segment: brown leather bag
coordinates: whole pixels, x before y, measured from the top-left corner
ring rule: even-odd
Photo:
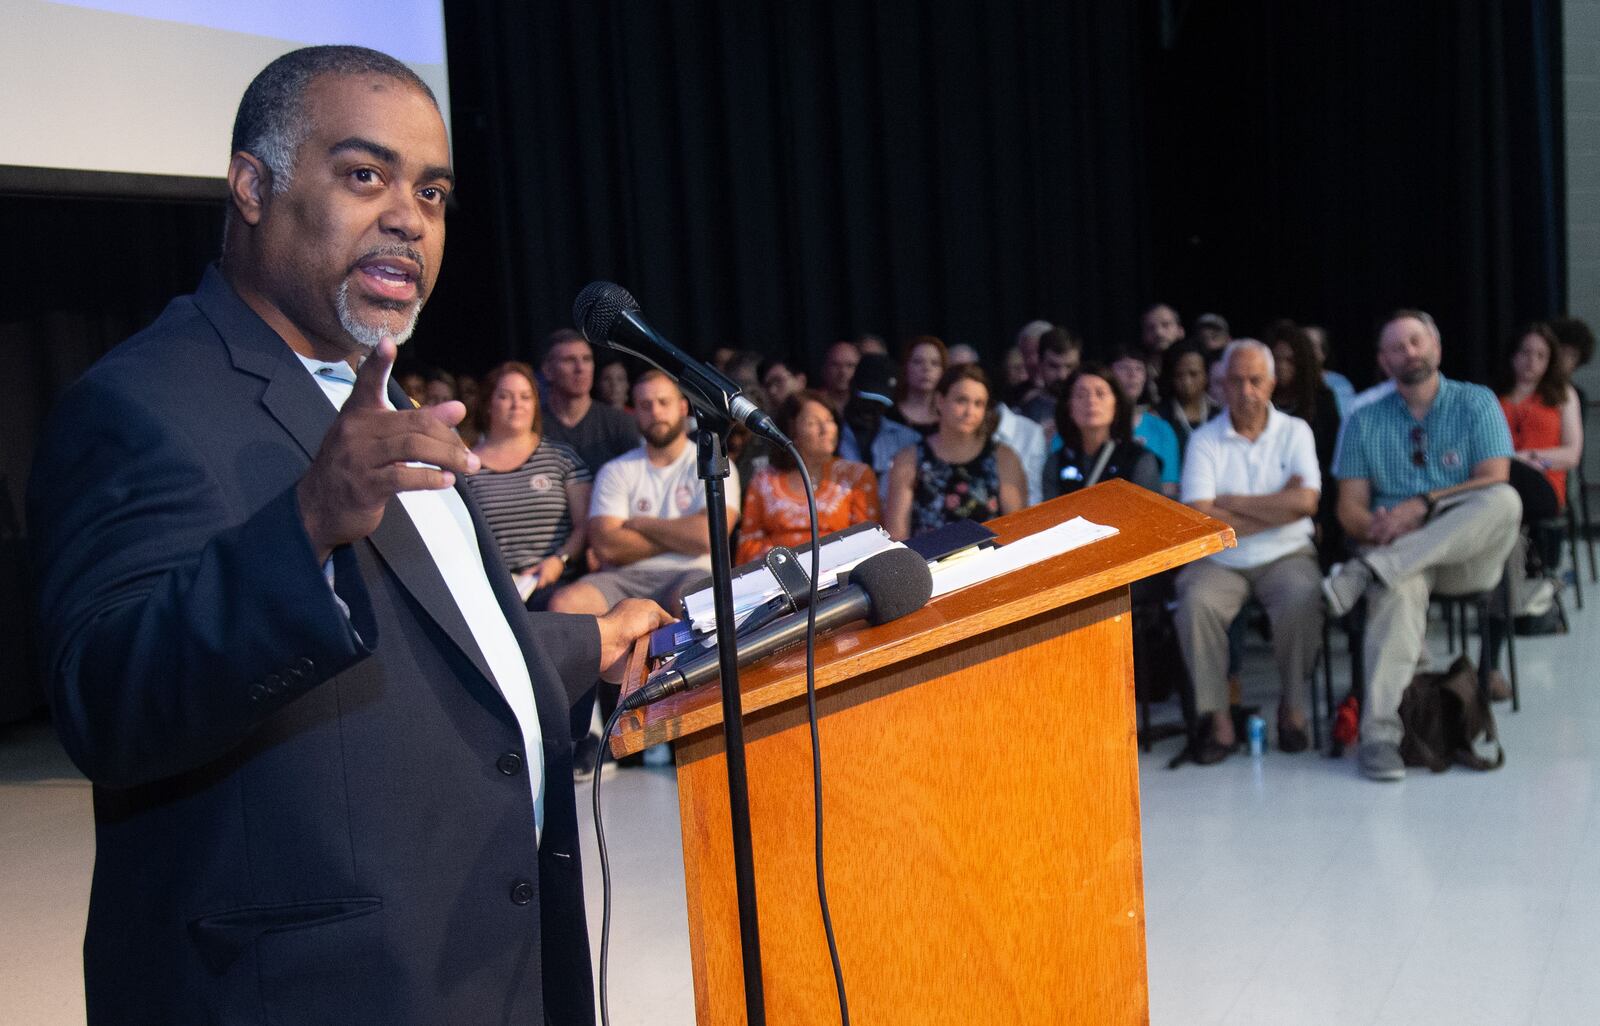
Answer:
[[[1404,763],[1413,766],[1426,766],[1434,772],[1444,772],[1453,762],[1482,772],[1503,766],[1504,756],[1487,696],[1479,687],[1478,672],[1472,661],[1463,655],[1445,673],[1424,673],[1416,675],[1402,696],[1399,713],[1404,729],[1400,750]],[[1480,756],[1473,746],[1481,738],[1495,747],[1493,760]]]

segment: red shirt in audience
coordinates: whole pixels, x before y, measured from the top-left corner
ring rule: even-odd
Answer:
[[[1500,403],[1510,429],[1514,449],[1518,452],[1534,449],[1547,449],[1561,447],[1561,408],[1547,405],[1534,393],[1515,403],[1505,396],[1500,397]],[[1566,471],[1552,469],[1544,471],[1563,509],[1566,503]]]

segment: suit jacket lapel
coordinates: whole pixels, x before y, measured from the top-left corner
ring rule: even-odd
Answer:
[[[488,681],[499,686],[461,611],[418,530],[398,498],[390,498],[380,525],[368,538],[390,569],[422,607]],[[389,399],[398,410],[412,409],[414,405],[397,383],[391,380],[389,384]]]
[[[195,300],[227,345],[236,368],[267,380],[261,400],[268,413],[292,436],[309,459],[314,458],[337,414],[334,407],[285,342],[238,297],[214,267],[208,269]],[[489,682],[498,684],[421,536],[398,499],[390,499],[378,529],[368,538],[383,561],[411,596]],[[390,398],[398,410],[413,406],[396,383],[390,382]]]

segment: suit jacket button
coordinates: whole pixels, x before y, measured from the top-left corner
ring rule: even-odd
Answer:
[[[268,693],[276,693],[282,689],[283,683],[281,677],[276,674],[269,674],[263,680],[263,685]]]
[[[522,758],[517,752],[509,752],[502,755],[497,761],[498,770],[508,776],[513,776],[520,772],[523,762]]]
[[[309,657],[301,657],[294,663],[294,668],[300,675],[309,675],[315,670],[315,664]]]
[[[515,905],[524,906],[530,904],[534,896],[534,887],[529,881],[516,881],[511,888],[510,895],[511,900]]]
[[[267,693],[266,688],[260,683],[255,683],[249,690],[249,696],[252,701],[259,702]]]

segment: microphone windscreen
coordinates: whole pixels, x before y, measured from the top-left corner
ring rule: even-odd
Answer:
[[[873,555],[849,571],[849,584],[860,585],[871,601],[867,618],[870,623],[877,625],[891,621],[922,608],[930,598],[932,589],[931,571],[923,557],[909,548],[897,547]]]
[[[575,300],[574,309],[574,323],[592,343],[603,346],[607,343],[618,318],[624,311],[638,311],[638,304],[627,290],[613,283],[602,281],[594,281],[584,288]]]

